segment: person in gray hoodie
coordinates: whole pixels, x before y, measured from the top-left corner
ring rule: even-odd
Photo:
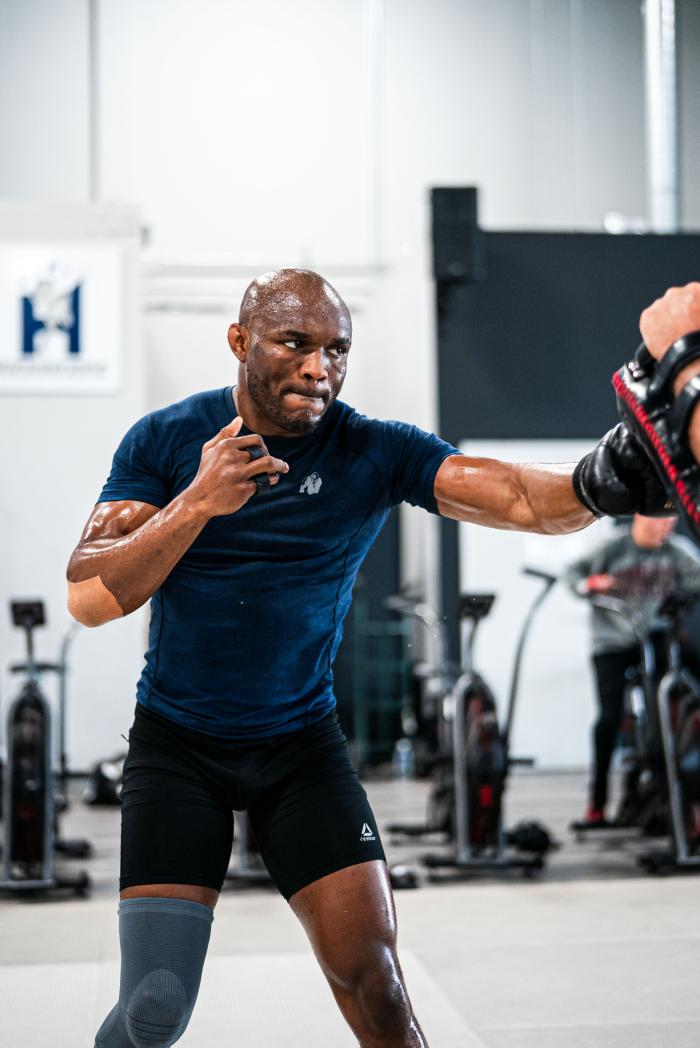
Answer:
[[[657,610],[664,597],[673,590],[700,591],[700,553],[673,534],[676,521],[674,517],[653,518],[636,515],[623,534],[603,544],[575,562],[566,570],[566,580],[573,592],[580,596],[606,594],[623,599],[639,614],[653,635]],[[598,695],[599,711],[593,734],[594,762],[586,821],[590,823],[604,823],[608,791],[609,768],[623,711],[624,690],[627,671],[639,664],[640,654],[637,636],[629,620],[622,615],[593,606],[591,610],[592,626],[592,655]],[[684,656],[696,673],[700,663],[690,647],[684,644]]]

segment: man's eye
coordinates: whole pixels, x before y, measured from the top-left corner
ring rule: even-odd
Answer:
[[[340,356],[345,356],[348,352],[348,347],[344,345],[337,345],[330,347],[332,352]]]
[[[299,348],[303,345],[303,341],[299,339],[294,339],[283,342],[283,345],[288,348],[295,349]]]

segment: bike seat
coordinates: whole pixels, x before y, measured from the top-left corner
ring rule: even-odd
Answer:
[[[495,599],[495,594],[471,593],[465,593],[460,595],[459,608],[459,615],[460,619],[467,618],[477,621],[486,617],[490,611]]]

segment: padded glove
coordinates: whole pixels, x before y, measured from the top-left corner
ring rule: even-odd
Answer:
[[[574,490],[580,502],[598,517],[608,515],[615,517],[631,515],[637,513],[647,516],[668,516],[674,513],[673,503],[669,499],[652,463],[639,443],[628,431],[623,423],[619,423],[604,436],[596,447],[577,464],[572,479]]]

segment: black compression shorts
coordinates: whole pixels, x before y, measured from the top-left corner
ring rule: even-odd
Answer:
[[[334,712],[312,725],[288,734],[247,741],[225,740],[189,729],[137,705],[123,777],[120,888],[159,883],[193,884],[220,890],[229,865],[233,835],[233,809],[247,811],[264,863],[281,894],[287,899],[313,881],[351,865],[385,858],[376,822],[365,793],[352,766],[346,741]]]

